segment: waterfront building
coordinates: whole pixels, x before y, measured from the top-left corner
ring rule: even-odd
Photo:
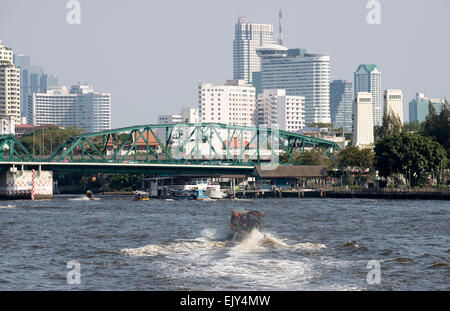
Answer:
[[[15,66],[13,59],[13,53],[12,49],[5,46],[0,42],[0,116],[11,116],[15,123],[21,123],[20,102],[20,69]]]
[[[91,85],[73,85],[69,93],[65,87],[57,89],[48,89],[46,93],[35,93],[28,95],[28,114],[27,119],[29,123],[34,125],[53,124],[66,127],[72,126],[76,126],[88,132],[94,132],[111,129],[111,93],[105,93],[95,92]]]
[[[335,128],[343,128],[344,131],[351,132],[352,130],[353,100],[353,90],[352,83],[344,80],[334,80],[330,85],[330,108],[331,122]]]
[[[256,49],[261,59],[261,90],[272,89],[282,89],[286,90],[286,95],[293,96],[305,96],[305,123],[330,123],[330,95],[329,91],[330,85],[330,56],[326,54],[313,54],[307,53],[305,49],[289,49],[280,45],[272,45]]]
[[[386,113],[396,115],[400,120],[402,124],[404,123],[403,112],[403,95],[402,90],[398,89],[387,89],[389,90],[385,90],[384,97],[384,108],[386,112]]]
[[[415,97],[409,104],[409,122],[421,122],[425,121],[426,116],[428,115],[429,111],[428,107],[430,102],[434,107],[436,109],[436,113],[439,114],[442,112],[443,106],[445,101],[441,99],[434,99],[426,97],[423,93],[416,93]]]
[[[360,64],[354,74],[354,96],[356,97],[359,92],[367,92],[371,93],[372,97],[373,120],[373,124],[378,126],[382,126],[382,116],[383,112],[382,97],[382,81],[381,72],[378,67],[374,64]]]
[[[373,114],[372,103],[372,94],[368,92],[359,92],[356,96],[354,104],[354,113],[353,136],[353,140],[352,142],[353,146],[361,146],[370,145],[374,143],[373,123],[373,119],[372,112]]]
[[[244,17],[240,17],[238,21],[235,25],[235,35],[233,43],[233,79],[238,80],[243,80],[247,83],[252,83],[253,79],[253,72],[260,72],[260,59],[256,53],[256,49],[263,46],[273,44],[273,25],[252,23],[247,22]]]
[[[282,89],[267,89],[258,95],[257,106],[257,124],[269,127],[274,127],[280,130],[284,130],[294,132],[301,129],[305,126],[304,119],[304,113],[305,98],[302,96],[290,96],[286,95],[286,91]]]

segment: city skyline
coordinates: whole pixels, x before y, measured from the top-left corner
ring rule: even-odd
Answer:
[[[382,2],[382,20],[380,25],[369,25],[365,19],[368,12],[365,1],[351,1],[345,5],[323,0],[312,3],[295,3],[284,1],[276,3],[249,1],[245,3],[234,1],[211,6],[202,1],[187,4],[181,3],[173,9],[164,4],[157,5],[141,3],[128,7],[124,4],[101,1],[82,3],[81,25],[70,25],[66,23],[67,10],[64,2],[47,0],[37,3],[22,1],[7,2],[0,5],[0,39],[17,53],[32,56],[33,63],[45,67],[46,71],[58,77],[61,85],[70,85],[78,81],[87,82],[114,95],[113,128],[131,124],[156,123],[158,114],[170,114],[186,106],[195,107],[197,99],[196,87],[200,81],[220,82],[232,78],[233,64],[232,50],[235,24],[238,14],[246,16],[248,22],[274,24],[274,40],[277,41],[279,7],[283,9],[283,30],[285,46],[305,48],[316,53],[328,53],[332,56],[330,80],[342,79],[352,81],[353,72],[357,65],[364,63],[373,63],[378,65],[383,73],[383,90],[391,88],[404,90],[404,114],[408,115],[408,104],[418,91],[432,98],[447,98],[445,74],[450,68],[450,60],[444,56],[450,45],[450,38],[439,36],[443,29],[449,29],[450,23],[445,17],[449,2],[436,0],[427,2],[414,1]],[[423,46],[432,45],[432,50],[424,56],[423,49],[416,49],[417,42]],[[20,17],[27,20],[27,24],[36,24],[40,27],[20,27]],[[168,20],[176,21],[166,27],[158,27]],[[155,95],[150,103],[147,91]],[[207,30],[199,27],[205,23],[209,25]],[[124,54],[126,62],[117,62]],[[186,35],[199,32],[199,36]],[[378,44],[381,48],[373,49],[374,45]],[[131,115],[129,111],[141,111]],[[340,27],[329,27],[330,23]],[[328,22],[321,25],[323,18]],[[172,92],[175,85],[177,92]]]

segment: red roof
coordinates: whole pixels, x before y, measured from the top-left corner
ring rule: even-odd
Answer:
[[[230,145],[228,147],[228,141],[226,140],[224,140],[224,145],[227,147],[234,149],[240,149],[241,147],[241,143],[240,145],[241,140],[239,138],[235,137],[232,140]],[[249,142],[246,140],[243,141],[244,145],[244,149],[245,148],[249,145]],[[248,147],[252,148],[256,148],[256,145],[252,144]]]

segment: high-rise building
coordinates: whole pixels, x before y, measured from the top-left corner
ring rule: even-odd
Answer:
[[[330,123],[330,95],[329,91],[330,83],[330,56],[326,54],[308,54],[305,49],[289,49],[283,46],[277,45],[273,45],[257,49],[257,53],[261,59],[261,89],[285,89],[288,96],[305,96],[305,120],[306,124],[315,123]]]
[[[344,80],[334,80],[330,85],[330,106],[331,122],[335,128],[342,128],[348,132],[352,130],[353,101],[353,92],[352,83]]]
[[[235,37],[233,43],[233,79],[238,80],[243,80],[247,83],[251,83],[253,80],[253,72],[260,72],[260,59],[256,53],[256,49],[263,46],[273,44],[273,25],[267,24],[250,23],[245,21],[245,18],[240,17],[238,22],[235,26]]]
[[[28,111],[27,106],[27,99],[29,94],[35,93],[46,93],[48,88],[58,88],[58,81],[56,77],[50,74],[46,74],[41,66],[32,66],[30,56],[26,56],[21,54],[14,54],[14,62],[21,71],[21,113],[22,117],[26,116]]]
[[[409,122],[421,122],[425,121],[426,116],[428,115],[429,111],[428,107],[430,102],[435,108],[437,114],[441,114],[443,107],[445,101],[440,99],[432,99],[427,97],[421,93],[416,93],[415,97],[409,104]]]
[[[256,101],[255,88],[247,83],[243,80],[228,80],[225,85],[216,85],[209,83],[201,83],[199,86],[199,116],[200,122],[208,122],[230,124],[248,126],[255,126],[255,117]]]
[[[21,120],[20,105],[20,69],[15,66],[13,59],[13,53],[12,49],[5,46],[0,42],[0,116],[11,116],[13,120],[16,124],[20,124]]]
[[[257,121],[258,125],[262,125],[270,127],[276,126],[280,130],[284,130],[292,132],[298,131],[304,127],[304,108],[305,98],[302,96],[290,96],[286,95],[286,91],[282,89],[267,89],[258,95],[257,108]]]
[[[73,85],[69,93],[65,87],[58,89],[48,89],[46,93],[33,93],[28,96],[28,114],[27,118],[29,123],[37,126],[45,124],[54,124],[66,127],[72,126],[76,126],[83,129],[87,132],[94,132],[111,129],[111,97],[110,93],[103,93],[95,92],[91,85]]]
[[[374,143],[373,123],[373,119],[372,112],[373,114],[372,103],[372,94],[368,92],[359,92],[356,96],[354,104],[354,117],[353,134],[353,138],[352,142],[353,146],[362,146],[369,145]]]
[[[368,92],[372,94],[373,121],[373,125],[381,126],[382,124],[383,105],[382,94],[382,83],[381,72],[378,67],[374,64],[360,64],[354,74],[354,96],[356,97],[359,92]]]
[[[385,90],[384,97],[384,108],[386,113],[388,114],[392,114],[398,117],[403,125],[404,121],[403,114],[403,95],[402,90],[398,89],[387,89],[389,90]]]

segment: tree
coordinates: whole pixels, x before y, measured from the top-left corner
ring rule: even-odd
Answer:
[[[381,139],[389,135],[393,135],[400,134],[402,131],[403,126],[401,121],[399,117],[393,113],[389,113],[385,110],[383,114],[382,126],[375,126],[374,129],[374,135],[375,140]]]
[[[450,108],[448,104],[447,100],[445,100],[442,111],[439,115],[436,114],[436,110],[433,105],[429,102],[429,113],[426,118],[423,124],[421,131],[422,135],[430,137],[442,145],[445,149],[447,153],[447,158],[450,158]]]
[[[321,165],[329,167],[332,166],[332,161],[327,157],[323,151],[323,149],[319,147],[320,148],[315,148],[311,150],[299,153],[296,149],[291,152],[292,159],[298,164],[303,165]],[[281,163],[289,163],[289,157],[285,151],[280,154],[279,159]]]
[[[359,181],[359,185],[366,181],[364,176],[365,172],[373,167],[374,157],[374,151],[370,148],[361,148],[349,145],[348,145],[338,153],[337,158],[337,164],[338,168],[342,171],[344,175],[348,176],[348,172],[352,170],[351,175],[354,175],[354,172],[357,171],[356,176]]]
[[[364,171],[373,167],[374,157],[374,151],[370,148],[361,148],[349,145],[344,148],[344,149],[340,151],[337,157],[338,165],[340,169],[355,169],[360,171]]]
[[[31,154],[39,156],[48,156],[63,144],[69,137],[83,133],[83,130],[74,126],[61,129],[56,126],[55,127],[41,128],[35,130],[35,131],[28,133],[21,137],[20,141]]]
[[[419,182],[419,178],[425,174],[441,168],[447,161],[445,149],[441,145],[430,138],[414,133],[399,133],[401,134],[387,136],[375,143],[375,167],[379,172],[379,176],[387,177],[393,174],[401,174],[410,181],[410,186],[416,186]]]
[[[419,122],[416,120],[417,121],[409,122],[404,123],[403,127],[403,131],[410,132],[421,132],[423,124],[422,122]]]

